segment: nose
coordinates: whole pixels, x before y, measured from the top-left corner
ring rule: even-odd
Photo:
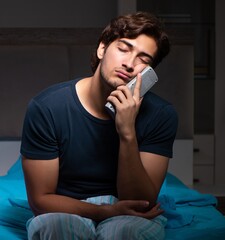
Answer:
[[[126,69],[127,72],[133,72],[134,70],[135,62],[135,58],[131,56],[128,56],[123,62],[122,66]]]

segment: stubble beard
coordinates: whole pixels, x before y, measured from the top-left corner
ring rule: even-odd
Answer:
[[[115,80],[111,79],[110,78],[104,70],[101,64],[100,69],[100,78],[103,84],[104,85],[108,87],[106,88],[108,88],[110,92],[115,90],[117,88],[118,84],[116,80],[115,78]]]

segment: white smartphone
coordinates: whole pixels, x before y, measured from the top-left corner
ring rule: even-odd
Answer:
[[[140,97],[143,97],[146,92],[150,90],[150,89],[158,80],[158,78],[154,70],[149,66],[148,66],[141,72],[142,82],[140,92]],[[113,105],[109,102],[107,102],[105,106],[110,115],[114,118],[115,114],[115,109]],[[136,83],[137,77],[136,77],[132,79],[127,85],[133,94],[134,88]]]

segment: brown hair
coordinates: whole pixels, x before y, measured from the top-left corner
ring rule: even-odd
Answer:
[[[128,38],[133,39],[137,37],[142,34],[145,34],[154,38],[157,44],[158,49],[153,61],[152,66],[153,68],[156,67],[169,52],[170,50],[170,45],[168,37],[166,33],[164,32],[162,24],[158,18],[151,14],[146,12],[136,12],[138,13],[120,16],[111,20],[111,21],[102,32],[99,38],[97,46],[102,42],[107,48],[111,43],[117,39],[122,38]],[[98,66],[100,60],[98,58],[96,49],[92,56],[91,61],[91,67],[93,72],[95,72]]]

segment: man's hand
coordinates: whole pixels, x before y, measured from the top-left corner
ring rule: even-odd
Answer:
[[[119,86],[116,90],[111,93],[107,100],[113,104],[115,106],[116,110],[116,118],[115,118],[117,130],[118,134],[123,137],[129,136],[129,135],[134,129],[136,117],[138,113],[141,103],[140,95],[141,81],[141,74],[138,74],[137,79],[137,81],[134,90],[133,95],[128,87],[124,85],[123,86]]]
[[[154,206],[153,208],[149,209],[149,202],[140,200],[121,200],[123,201],[118,201],[116,204],[112,205],[111,204],[112,210],[112,215],[116,216],[119,215],[128,215],[142,217],[148,219],[152,219],[158,216],[164,212],[161,208],[160,210],[160,205],[159,203]]]

